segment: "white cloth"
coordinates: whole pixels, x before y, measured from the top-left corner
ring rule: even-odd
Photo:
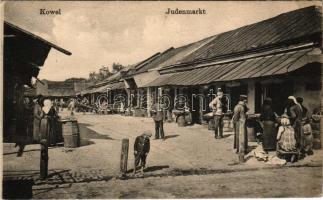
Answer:
[[[48,113],[52,106],[52,104],[51,100],[47,99],[45,99],[44,102],[44,107],[43,105],[42,110],[46,113],[44,114],[48,114]]]

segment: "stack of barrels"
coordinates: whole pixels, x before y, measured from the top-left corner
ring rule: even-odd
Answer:
[[[313,116],[312,119],[311,123],[313,138],[314,138],[313,141],[313,149],[321,149],[321,142],[320,125],[320,117],[318,114],[317,116]]]

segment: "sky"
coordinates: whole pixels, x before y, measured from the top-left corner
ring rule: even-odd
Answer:
[[[90,72],[96,71],[103,66],[111,66],[113,62],[129,65],[137,63],[156,53],[161,52],[171,47],[177,47],[200,40],[206,37],[270,18],[285,12],[313,5],[320,5],[320,2],[306,1],[291,1],[281,2],[275,1],[247,2],[208,2],[126,2],[111,1],[87,2],[83,1],[75,2],[61,1],[57,2],[24,1],[4,2],[4,19],[45,39],[71,52],[71,57],[52,49],[45,63],[40,72],[38,78],[58,81],[73,77],[80,77],[87,78]],[[168,8],[175,9],[206,9],[206,15],[165,15]],[[61,9],[61,15],[40,15],[40,9],[54,10]]]

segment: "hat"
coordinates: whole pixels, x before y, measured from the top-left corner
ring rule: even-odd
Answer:
[[[141,135],[147,135],[145,136],[151,137],[152,135],[151,131],[143,131],[145,132]]]
[[[289,116],[287,114],[283,114],[281,117],[281,118],[285,118],[289,119]]]
[[[247,95],[240,95],[239,98],[240,101],[247,100]]]

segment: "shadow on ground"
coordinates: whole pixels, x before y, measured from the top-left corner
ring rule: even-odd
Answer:
[[[89,124],[83,123],[79,123],[79,127],[81,142],[81,146],[85,146],[93,144],[96,144],[90,139],[101,139],[108,140],[112,140],[114,139],[108,136],[109,135],[104,135],[100,134],[93,130],[87,127],[92,126]]]
[[[164,140],[171,138],[174,138],[180,136],[176,134],[173,135],[166,135],[164,138]]]
[[[160,170],[167,168],[169,168],[169,167],[168,165],[165,165],[161,166],[151,166],[144,169],[144,172],[152,172]],[[132,173],[133,171],[133,169],[131,169],[126,172],[128,173]],[[140,166],[138,166],[137,165],[136,170],[140,170]]]

